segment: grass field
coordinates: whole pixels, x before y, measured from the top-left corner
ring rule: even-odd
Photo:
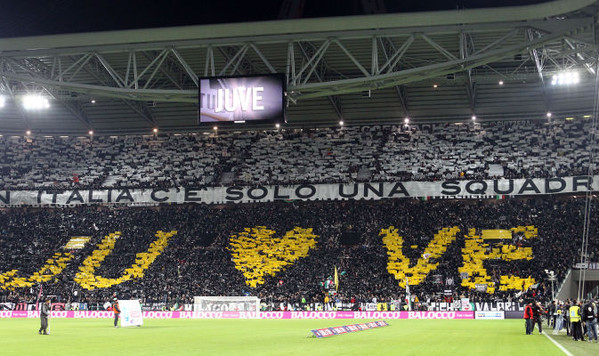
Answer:
[[[50,319],[51,335],[47,336],[38,335],[39,319],[0,319],[0,355],[228,355],[544,355],[563,355],[565,354],[544,335],[524,335],[524,322],[520,320],[486,321],[462,320],[389,320],[391,326],[321,339],[309,338],[311,329],[363,322],[348,320],[174,320],[148,319],[141,328],[113,328],[111,319]],[[599,355],[599,343],[575,342],[564,336],[551,336],[574,355]]]

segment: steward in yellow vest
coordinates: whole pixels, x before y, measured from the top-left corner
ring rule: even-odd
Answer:
[[[580,322],[581,320],[580,312],[580,308],[578,305],[574,305],[570,307],[569,311],[570,321],[573,322]]]
[[[581,307],[581,302],[578,302],[570,307],[569,311],[569,315],[571,324],[572,334],[574,341],[578,341],[579,340],[583,341],[584,337],[582,333],[581,317],[580,313]]]

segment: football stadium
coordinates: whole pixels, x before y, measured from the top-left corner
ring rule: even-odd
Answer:
[[[290,0],[277,2],[275,18],[229,22],[0,37],[0,354],[5,355],[242,355],[598,355],[599,219],[595,209],[599,178],[596,160],[599,113],[599,2],[592,0],[498,2],[492,7],[435,7],[400,11],[395,1],[332,1],[332,7],[354,9],[321,17],[313,15],[316,1]]]

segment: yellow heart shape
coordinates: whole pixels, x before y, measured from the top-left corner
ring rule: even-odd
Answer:
[[[299,259],[307,256],[310,250],[316,246],[318,236],[312,233],[312,228],[305,228],[295,227],[292,231],[287,231],[283,237],[274,236],[276,232],[263,226],[258,226],[251,228],[246,228],[236,235],[231,236],[228,249],[231,253],[235,267],[244,275],[247,285],[254,288],[259,284],[264,284],[266,275],[273,276],[277,273],[284,270]]]

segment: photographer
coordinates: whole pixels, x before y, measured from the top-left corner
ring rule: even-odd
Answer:
[[[593,338],[597,343],[597,321],[596,308],[594,304],[589,300],[584,306],[582,312],[582,320],[586,323],[588,338],[588,342],[592,342]]]
[[[542,334],[542,317],[544,313],[544,311],[540,303],[541,302],[534,302],[532,305],[533,316],[533,320],[531,330],[530,329],[531,335],[534,330],[534,324],[538,324],[539,334]]]

